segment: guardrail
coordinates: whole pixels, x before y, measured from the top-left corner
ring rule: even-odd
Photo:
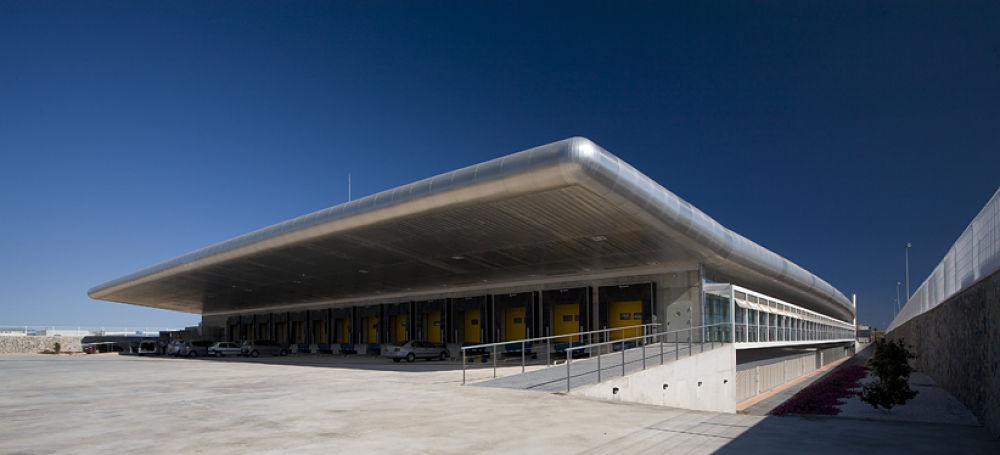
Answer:
[[[502,342],[488,343],[466,346],[461,347],[462,353],[463,377],[462,382],[463,386],[466,382],[467,351],[472,350],[481,350],[487,348],[492,348],[491,357],[493,369],[493,377],[496,378],[497,360],[497,346],[503,346],[520,344],[522,374],[525,372],[526,362],[526,347],[531,343],[545,341],[546,350],[546,365],[550,365],[552,349],[551,348],[552,340],[565,338],[569,340],[570,345],[572,348],[572,337],[578,337],[582,340],[585,335],[592,340],[595,335],[600,335],[609,334],[621,331],[623,337],[627,330],[641,330],[645,331],[649,328],[662,325],[658,323],[643,324],[625,327],[606,329],[555,335]]]
[[[687,334],[686,341],[688,345],[688,356],[693,355],[694,338],[696,334],[702,335],[700,341],[697,342],[701,348],[699,352],[705,352],[704,345],[711,342],[711,349],[715,349],[715,344],[732,343],[728,336],[720,337],[715,336],[705,337],[706,333],[717,334],[726,334],[731,333],[729,329],[732,324],[727,322],[686,328],[649,334],[644,334],[637,336],[601,342],[575,347],[571,347],[566,350],[567,355],[566,368],[566,391],[569,392],[571,388],[571,365],[573,361],[572,355],[574,351],[592,351],[596,346],[597,350],[597,382],[601,383],[601,358],[603,354],[603,346],[611,345],[613,350],[615,344],[621,344],[622,365],[622,376],[626,375],[627,362],[626,357],[627,348],[625,343],[632,341],[641,345],[642,353],[641,358],[642,370],[646,370],[646,349],[650,339],[657,339],[653,343],[659,344],[659,351],[660,365],[664,365],[664,345],[669,342],[669,334],[674,334],[674,348],[675,360],[680,359],[680,334]],[[711,329],[725,328],[725,331]],[[706,341],[705,338],[712,338]]]

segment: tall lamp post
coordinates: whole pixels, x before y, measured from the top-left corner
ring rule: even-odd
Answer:
[[[906,284],[906,296],[908,301],[910,297],[909,275],[908,252],[912,245],[911,243],[907,242],[905,246],[905,258],[906,256],[905,262],[906,268],[905,272],[906,274],[905,278]]]

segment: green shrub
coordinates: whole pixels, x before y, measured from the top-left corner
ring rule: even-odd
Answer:
[[[906,347],[902,339],[892,341],[880,341],[875,344],[875,351],[871,359],[867,363],[867,367],[878,380],[864,386],[863,390],[859,394],[862,401],[868,403],[876,409],[883,406],[887,411],[896,405],[903,405],[907,401],[915,397],[918,393],[909,388],[908,380],[912,369],[907,361],[916,357]]]
[[[55,342],[54,345],[54,351],[56,354],[60,353],[61,349],[61,345],[59,342]]]

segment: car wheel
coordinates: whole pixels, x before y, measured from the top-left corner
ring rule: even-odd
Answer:
[[[287,350],[283,349],[279,352],[280,357],[281,356],[287,356],[289,352]]]
[[[443,361],[447,360],[448,356],[448,352],[444,351],[440,353],[439,360]]]
[[[408,354],[407,354],[406,358],[407,362],[412,362],[415,360],[415,356],[412,352]]]
[[[256,350],[255,350],[250,353],[250,355],[251,357],[256,358],[259,356],[259,352]]]
[[[193,351],[188,354],[188,357],[194,358],[198,356],[197,352],[195,351]]]
[[[393,361],[396,363],[400,363],[401,359],[399,358],[393,358]]]
[[[216,357],[222,357],[223,355],[221,351],[217,351],[214,353]]]

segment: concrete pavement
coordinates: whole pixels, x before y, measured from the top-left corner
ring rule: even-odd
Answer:
[[[107,356],[0,355],[0,453],[309,453],[604,453],[805,453],[857,453],[875,448],[884,453],[1000,453],[1000,446],[981,427],[837,418],[768,417],[691,411],[654,406],[614,403],[565,395],[501,388],[461,386],[461,368],[458,363],[424,362],[396,364],[380,359],[311,356],[249,360],[200,360]],[[492,369],[475,369],[468,374],[478,378],[492,377]]]

